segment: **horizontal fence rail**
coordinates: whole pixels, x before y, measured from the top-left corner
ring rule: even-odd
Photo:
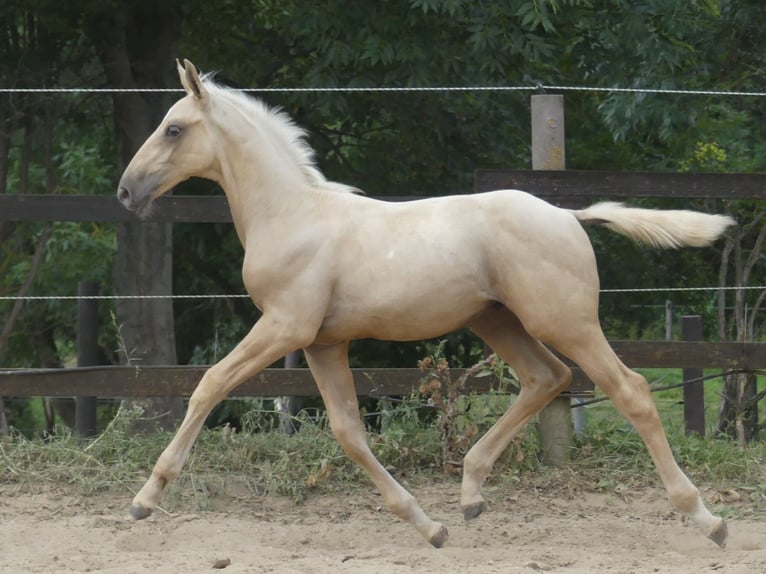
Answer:
[[[116,223],[141,221],[136,214],[124,208],[119,202],[114,194],[106,195],[71,195],[26,194],[22,195],[0,195],[0,221],[71,221]],[[166,195],[155,201],[153,212],[147,221],[152,222],[191,222],[210,223],[231,222],[232,218],[226,197],[222,194],[217,196],[178,196]]]
[[[670,199],[766,199],[766,174],[688,173],[621,172],[590,170],[540,170],[480,169],[475,171],[474,192],[483,192],[499,189],[520,189],[548,200],[602,198],[626,199],[644,197]]]
[[[95,394],[105,398],[147,397],[158,396],[190,396],[207,368],[202,366],[147,366],[143,367],[106,366],[66,369],[44,369],[0,370],[0,396],[66,396]],[[308,369],[273,368],[264,370],[256,376],[246,381],[230,393],[231,397],[320,396],[317,387]],[[417,368],[352,368],[357,396],[379,397],[410,394],[417,389],[424,374]],[[493,376],[469,378],[466,382],[466,392],[488,392],[493,386],[497,388],[498,382]],[[464,369],[454,369],[450,371],[454,381],[464,373]],[[583,392],[588,389],[575,387]]]
[[[166,396],[189,397],[206,370],[207,366],[99,366],[67,369],[36,369],[0,370],[0,396],[18,397],[91,395],[107,398]],[[652,342],[612,341],[611,345],[623,361],[632,368],[685,368],[766,369],[766,343],[708,342]],[[276,369],[267,369],[244,383],[231,393],[231,397],[318,396],[318,391],[308,369]],[[424,374],[416,368],[352,368],[358,396],[372,396],[406,395],[417,389]],[[498,384],[493,376],[468,378],[465,392],[487,392]],[[569,392],[573,394],[589,393],[593,384],[576,368],[575,377]],[[451,369],[451,375],[454,381],[464,373],[464,369]]]
[[[63,221],[117,223],[142,221],[136,214],[126,209],[120,204],[115,195],[100,195],[6,194],[0,196],[0,221]],[[156,200],[151,214],[145,221],[149,223],[230,223],[232,219],[227,199],[222,192],[218,195],[203,196],[165,195]],[[393,196],[376,198],[388,201],[403,201],[423,199],[419,196]]]
[[[536,170],[480,169],[475,172],[474,192],[483,192],[498,189],[520,189],[554,202],[563,204],[604,197],[619,199],[658,197],[673,199],[766,199],[766,174],[756,174],[619,172],[590,170]],[[0,196],[0,221],[87,221],[112,223],[140,221],[136,215],[123,208],[114,195],[55,195],[33,194],[24,195],[6,194]],[[211,196],[163,196],[157,200],[149,222],[190,222],[211,223],[232,222],[226,197],[222,194]],[[393,196],[375,198],[388,201],[406,201],[422,199],[422,196]]]

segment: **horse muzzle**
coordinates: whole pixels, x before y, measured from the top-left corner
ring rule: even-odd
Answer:
[[[142,179],[137,181],[130,178],[123,177],[118,185],[117,196],[118,201],[127,209],[136,213],[142,217],[148,214],[152,201],[156,195],[154,192],[156,187],[152,177]]]

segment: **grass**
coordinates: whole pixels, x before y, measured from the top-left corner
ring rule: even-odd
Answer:
[[[300,433],[290,436],[248,425],[238,434],[226,428],[203,430],[179,479],[171,486],[162,503],[165,508],[209,508],[217,494],[237,490],[251,496],[284,496],[301,501],[313,491],[345,491],[359,487],[368,489],[372,486],[361,469],[348,460],[329,431],[327,421],[321,416],[302,416]],[[130,420],[117,420],[96,442],[85,443],[65,431],[47,441],[16,435],[0,442],[0,484],[34,488],[42,484],[65,485],[82,494],[109,491],[135,492],[144,482],[157,458],[171,439],[171,434],[134,435],[127,432]],[[583,491],[620,491],[660,485],[654,467],[639,437],[606,402],[588,408],[588,426],[572,447],[572,461],[563,469],[541,471],[535,426],[531,424],[498,461],[489,481],[496,489],[512,483],[514,489],[526,486],[556,490],[567,489],[574,496]],[[684,435],[674,391],[664,391],[658,402],[676,458],[695,483],[709,491],[720,513],[763,515],[766,511],[766,445],[759,441],[744,449],[729,441]],[[459,480],[459,476],[445,477],[438,459],[441,449],[439,432],[433,416],[423,416],[423,403],[411,396],[387,418],[385,432],[370,435],[370,446],[381,461],[399,480]],[[476,429],[477,439],[507,406],[508,396],[493,395],[462,399],[466,428]],[[254,412],[250,416],[254,422],[274,413]]]
[[[343,468],[342,476],[351,478],[355,472],[322,422],[304,421],[304,431],[293,437],[274,432],[262,433],[234,433],[228,427],[202,431],[173,490],[200,489],[224,476],[242,482],[254,493],[260,495],[281,495],[300,498],[321,482],[318,476],[329,477],[336,468]],[[135,492],[147,477],[155,461],[173,437],[169,432],[140,435],[127,433],[128,420],[112,426],[94,442],[86,443],[65,430],[47,441],[16,435],[0,444],[0,482],[37,484],[46,482],[67,484],[86,494],[116,488]]]
[[[664,425],[679,425],[683,423],[683,387],[653,392],[653,399]],[[722,378],[711,378],[703,382],[704,393],[706,426],[709,434],[715,427],[717,422],[719,401],[723,382]],[[681,369],[637,369],[647,380],[652,388],[656,388],[679,384],[683,381]],[[589,418],[597,420],[604,418],[615,419],[619,418],[612,404],[608,400],[586,408]],[[704,376],[712,376],[720,373],[720,371],[712,370],[705,370]],[[602,391],[596,390],[596,398],[604,397]]]

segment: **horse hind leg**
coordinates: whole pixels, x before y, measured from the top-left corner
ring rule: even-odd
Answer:
[[[472,447],[464,458],[463,477],[461,492],[461,505],[465,520],[477,518],[488,506],[481,492],[481,487],[498,457],[532,417],[569,386],[572,377],[570,369],[527,332],[515,314],[504,307],[500,310],[494,309],[471,323],[468,327],[490,346],[500,357],[514,368],[520,379],[521,387],[519,395],[508,410],[478,442]]]
[[[597,324],[589,328],[579,329],[577,334],[560,335],[556,338],[566,337],[563,341],[548,341],[555,347],[578,364],[598,387],[607,394],[617,409],[633,426],[639,433],[647,447],[665,487],[672,504],[696,523],[710,539],[722,547],[726,546],[727,528],[723,519],[710,513],[703,502],[698,490],[679,467],[674,458],[651,395],[649,385],[644,377],[626,367],[610,347]]]
[[[348,343],[329,346],[315,345],[304,350],[306,358],[324,401],[332,431],[342,448],[349,458],[363,468],[381,493],[388,508],[395,514],[415,527],[425,539],[438,548],[444,545],[448,537],[447,529],[439,523],[430,519],[420,507],[413,496],[402,487],[385,469],[375,457],[368,445],[364,428],[360,416],[352,374],[348,366]]]

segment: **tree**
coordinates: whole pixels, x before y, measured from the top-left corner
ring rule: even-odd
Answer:
[[[246,87],[329,87],[556,84],[687,88],[760,89],[764,71],[763,11],[757,0],[730,0],[675,3],[658,0],[590,2],[586,0],[423,0],[351,3],[332,0],[318,4],[286,0],[169,3],[9,0],[0,7],[0,78],[5,86],[73,85],[127,87],[176,87],[173,58],[186,56],[207,71],[220,70],[218,80]],[[476,167],[527,167],[529,163],[528,92],[421,92],[417,93],[267,94],[262,97],[283,107],[308,131],[321,168],[329,178],[358,186],[371,195],[432,195],[470,191]],[[573,168],[677,170],[694,155],[698,141],[725,149],[730,170],[764,170],[766,137],[760,100],[615,93],[567,93],[567,164]],[[41,190],[50,176],[57,192],[96,190],[111,194],[120,171],[169,106],[172,94],[117,94],[113,96],[0,94],[0,186]],[[120,293],[170,294],[170,261],[178,291],[188,293],[239,293],[241,248],[229,225],[175,225],[171,258],[169,226],[121,226],[113,274],[108,246],[112,230],[88,225],[56,224],[47,248],[59,271],[43,263],[33,287],[45,293],[72,294],[78,276],[87,270]],[[119,303],[117,313],[130,354],[147,362],[211,362],[221,357],[258,316],[246,300]],[[658,255],[594,234],[604,286],[663,286],[669,276],[680,285],[710,285],[717,279],[717,251]],[[72,354],[66,304],[27,305],[8,343],[7,355],[28,366],[52,360],[64,361]],[[0,290],[16,293],[33,258],[39,227],[0,225],[0,239],[7,248],[0,255]],[[627,296],[602,302],[612,336],[650,333],[656,318],[648,310],[630,307],[644,301]],[[354,364],[413,365],[426,353],[421,346],[366,343],[354,346]],[[469,363],[474,358],[469,337],[455,336],[445,351]],[[107,319],[103,346],[111,361],[115,342]],[[215,193],[214,186],[190,181],[184,192]],[[688,299],[715,314],[715,302],[702,294]],[[159,342],[161,348],[146,348],[147,341]]]
[[[735,437],[743,446],[758,435],[757,384],[755,375],[751,373],[737,373],[726,376],[719,405],[718,433]],[[763,245],[766,238],[766,211],[757,207],[757,213],[748,221],[737,229],[727,240],[721,260],[719,283],[723,286],[733,279],[734,286],[746,288],[751,285],[756,263],[763,263]],[[719,291],[718,304],[718,326],[720,340],[735,340],[739,342],[750,342],[758,340],[766,328],[766,322],[757,320],[766,296],[766,290],[753,295],[743,290],[736,290],[731,298],[725,291]],[[734,303],[730,309],[727,305],[733,297]]]
[[[117,88],[129,88],[170,85],[175,75],[172,63],[177,51],[181,20],[178,3],[142,1],[133,3],[113,2],[100,3],[97,9],[86,14],[87,30],[97,50],[109,84]],[[114,268],[114,286],[117,293],[163,296],[172,294],[172,224],[143,222],[119,224],[117,228],[117,249]],[[176,364],[173,308],[172,299],[119,299],[116,308],[127,361],[136,364]],[[130,159],[161,119],[169,105],[169,98],[165,95],[134,93],[116,93],[113,99],[118,146],[118,167],[120,172],[126,167]],[[179,397],[131,401],[142,410],[141,429],[172,428],[182,415],[183,403]]]
[[[54,102],[52,98],[41,94],[5,94],[0,101],[0,193],[26,194],[32,192],[54,193],[59,190],[54,137]],[[39,2],[32,6],[16,2],[7,2],[0,11],[0,43],[3,47],[0,63],[0,79],[9,86],[18,83],[29,86],[49,87],[59,80],[56,63],[67,45],[67,23],[50,16],[44,9],[49,3]],[[0,222],[0,242],[6,245],[0,264],[0,270],[7,279],[3,288],[15,290],[18,296],[25,296],[37,280],[50,240],[54,234],[54,227],[47,223],[40,231],[39,226],[25,226],[10,222]],[[22,320],[23,299],[18,299],[12,304],[0,336],[0,362],[6,357],[14,342],[11,337],[17,324]],[[0,435],[8,432],[4,401],[0,397]],[[33,312],[27,323],[36,324],[35,317],[41,316]]]

